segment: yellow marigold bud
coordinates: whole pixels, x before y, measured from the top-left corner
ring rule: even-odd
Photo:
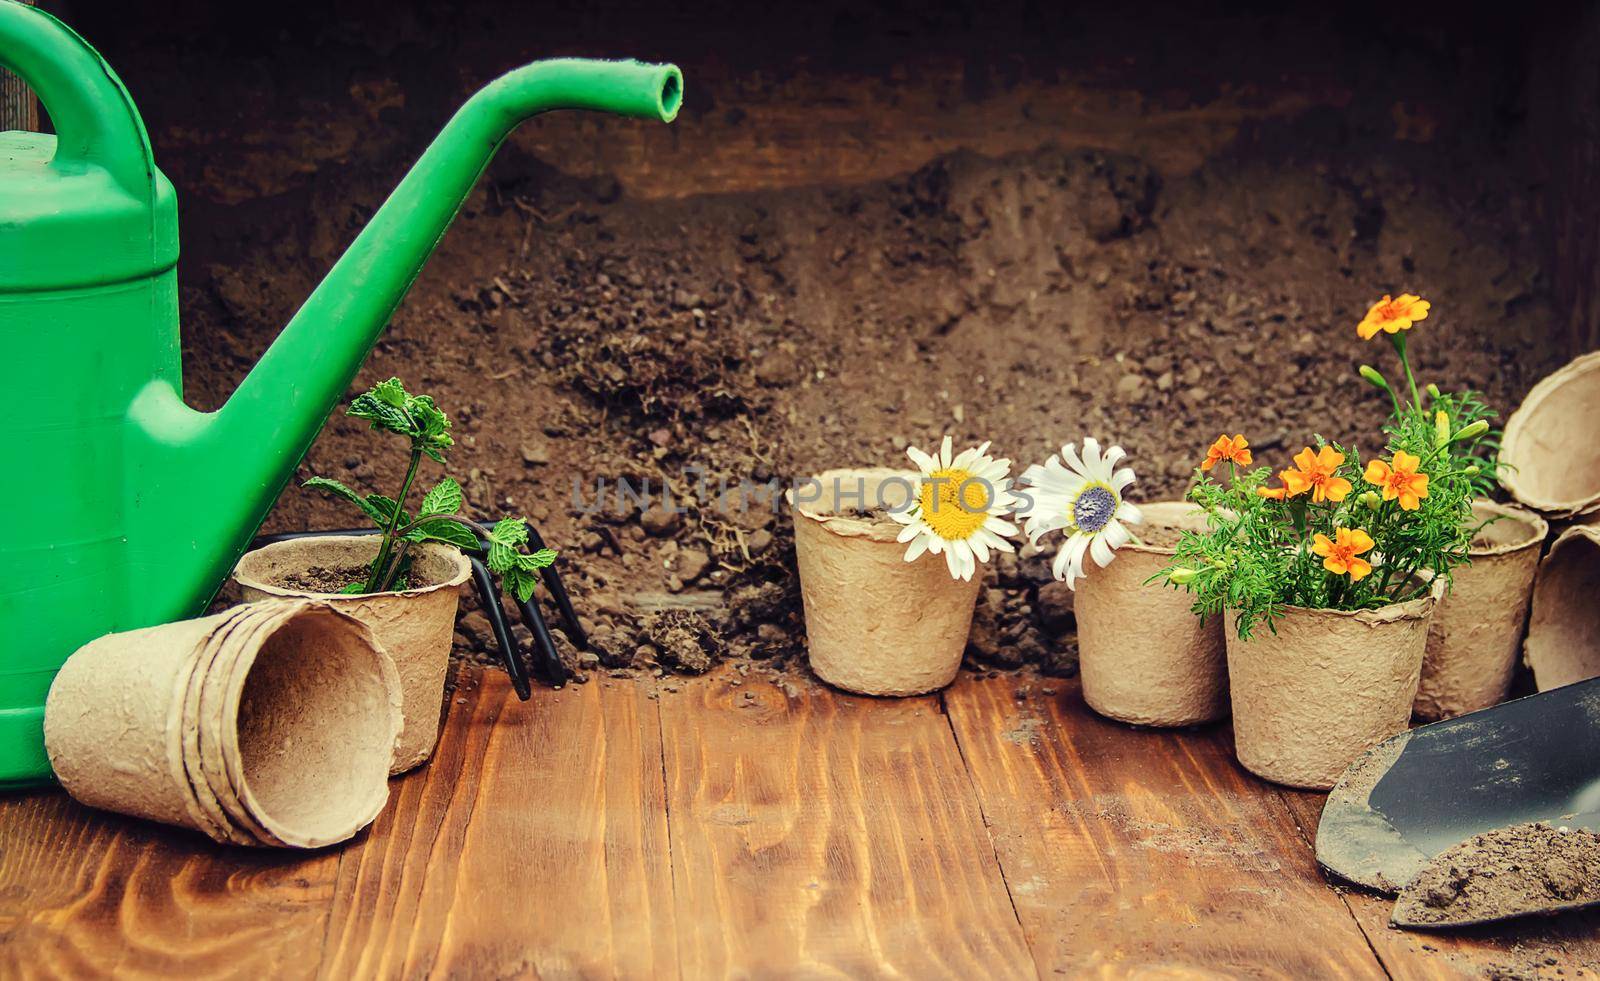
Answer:
[[[1171,583],[1182,586],[1190,583],[1198,576],[1198,571],[1194,569],[1185,567],[1180,567],[1171,571],[1167,577]]]
[[[1390,385],[1381,373],[1371,366],[1363,364],[1358,369],[1359,375],[1371,384],[1385,391],[1392,391]]]
[[[1435,438],[1436,446],[1442,446],[1450,441],[1449,419],[1445,412],[1440,411],[1435,414]]]
[[[1477,476],[1482,470],[1476,465],[1468,465],[1463,471],[1464,474],[1468,476]]]
[[[1454,435],[1453,439],[1458,440],[1470,440],[1478,438],[1487,432],[1489,428],[1489,423],[1485,420],[1478,420],[1459,431]]]
[[[1366,491],[1360,496],[1359,500],[1362,505],[1370,509],[1375,509],[1379,506],[1381,499],[1378,493],[1374,491]]]
[[[1430,383],[1425,387],[1431,401],[1437,401],[1443,397],[1436,384]]]

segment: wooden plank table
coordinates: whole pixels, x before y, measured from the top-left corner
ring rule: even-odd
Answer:
[[[1382,898],[1332,888],[1316,869],[1310,844],[1322,796],[1281,790],[1250,777],[1233,764],[1226,726],[1175,732],[1130,729],[1093,716],[1071,683],[1024,677],[962,678],[945,695],[892,701],[850,697],[811,682],[777,685],[758,671],[727,670],[695,681],[600,680],[518,702],[501,673],[465,672],[432,763],[394,783],[391,804],[371,829],[347,846],[306,855],[224,848],[191,834],[83,809],[55,790],[0,796],[0,976],[487,977],[1332,977],[1594,977],[1600,970],[1600,916],[1578,916],[1453,938],[1391,931]]]

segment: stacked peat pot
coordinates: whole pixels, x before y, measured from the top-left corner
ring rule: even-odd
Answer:
[[[86,804],[200,831],[217,841],[245,845],[315,848],[346,840],[372,821],[387,802],[389,765],[401,721],[399,680],[392,662],[362,623],[324,604],[302,600],[275,600],[241,606],[213,616],[100,637],[77,651],[65,662],[49,692],[45,718],[45,745],[56,776],[72,796]]]
[[[1506,469],[1501,482],[1519,503],[1541,514],[1558,532],[1535,577],[1524,652],[1540,692],[1600,675],[1600,656],[1594,644],[1600,633],[1600,465],[1600,441],[1593,439],[1594,421],[1600,410],[1600,351],[1577,358],[1536,385],[1506,424],[1500,458]]]

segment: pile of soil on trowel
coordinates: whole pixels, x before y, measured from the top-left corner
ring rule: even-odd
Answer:
[[[1394,921],[1401,926],[1434,926],[1499,920],[1521,915],[1600,902],[1600,835],[1583,829],[1559,829],[1543,823],[1529,823],[1502,828],[1473,837],[1438,854],[1401,892],[1394,911]]]

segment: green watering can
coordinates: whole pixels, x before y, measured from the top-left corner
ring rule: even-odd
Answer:
[[[192,410],[182,399],[177,290],[178,226],[174,188],[155,166],[148,134],[126,89],[100,55],[58,19],[10,0],[0,0],[0,62],[23,77],[41,98],[58,135],[0,132],[0,340],[6,363],[3,389],[18,408],[5,452],[18,502],[0,524],[0,788],[42,783],[51,776],[42,741],[43,705],[51,682],[65,657],[96,636],[200,614],[252,537],[500,143],[525,118],[552,109],[588,109],[671,122],[681,105],[682,77],[675,66],[573,59],[538,62],[509,73],[480,91],[454,116],[228,401],[214,414]]]

